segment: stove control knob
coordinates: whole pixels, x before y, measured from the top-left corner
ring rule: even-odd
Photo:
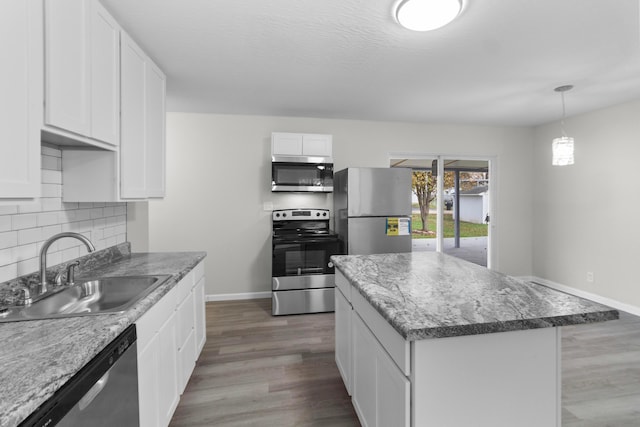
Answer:
[[[280,213],[276,213],[275,216],[277,218],[281,217],[280,216]]]
[[[325,216],[326,218],[327,214],[326,211],[325,213],[324,211],[323,216]]]
[[[288,215],[285,213],[283,213],[282,216],[285,217]]]
[[[320,216],[320,212],[318,212],[317,211],[316,216]]]

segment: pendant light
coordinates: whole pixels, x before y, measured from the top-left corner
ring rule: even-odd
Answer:
[[[561,94],[562,106],[562,115],[561,126],[562,136],[558,138],[553,139],[552,146],[552,165],[557,166],[565,166],[574,164],[574,137],[567,137],[564,126],[565,114],[565,104],[564,93],[572,89],[574,85],[566,85],[560,86],[553,90]]]
[[[401,25],[406,28],[415,31],[428,31],[443,27],[455,19],[461,11],[461,0],[403,0],[398,6],[396,12],[396,18]]]

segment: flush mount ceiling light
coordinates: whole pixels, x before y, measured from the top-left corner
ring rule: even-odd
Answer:
[[[558,138],[553,139],[552,146],[552,165],[557,166],[574,165],[574,138],[567,136],[564,128],[565,110],[565,106],[564,93],[572,89],[574,85],[564,85],[553,89],[561,94],[562,104],[562,115],[561,126],[562,136]]]
[[[396,17],[399,23],[405,28],[416,31],[428,31],[443,27],[455,19],[461,11],[461,0],[404,0],[398,6],[396,12]]]

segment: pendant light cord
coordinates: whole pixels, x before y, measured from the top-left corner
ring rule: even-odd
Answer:
[[[564,91],[562,91],[561,93],[560,91],[562,103],[562,110],[561,129],[562,135],[563,137],[567,137],[565,130],[565,113],[566,115],[565,104]]]

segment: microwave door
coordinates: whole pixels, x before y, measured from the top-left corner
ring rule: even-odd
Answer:
[[[331,192],[333,189],[333,169],[331,164],[296,163],[284,162],[272,162],[272,192]]]

